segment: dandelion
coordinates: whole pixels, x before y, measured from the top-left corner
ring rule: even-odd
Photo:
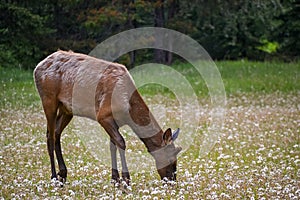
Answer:
[[[68,191],[71,196],[75,196],[75,192],[72,190],[70,190]]]

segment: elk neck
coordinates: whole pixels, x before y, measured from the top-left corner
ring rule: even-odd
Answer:
[[[150,152],[155,151],[161,148],[163,144],[163,132],[161,128],[140,95],[137,90],[135,90],[132,95],[129,102],[130,106],[129,113],[130,117],[129,118],[131,119],[129,123],[128,124],[135,133],[141,140],[145,145],[148,151]]]

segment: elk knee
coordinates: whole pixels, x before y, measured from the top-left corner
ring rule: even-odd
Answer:
[[[120,149],[125,150],[126,148],[126,146],[124,138],[120,135],[118,135],[120,136],[115,139],[117,139],[116,144]]]
[[[109,135],[114,144],[118,147],[124,150],[126,149],[125,141],[124,139],[118,130],[119,127],[118,126],[114,120],[115,119],[109,118],[105,118],[100,116],[100,118],[98,115],[98,121],[106,131]]]

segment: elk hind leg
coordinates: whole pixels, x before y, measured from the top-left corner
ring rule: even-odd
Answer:
[[[56,101],[52,101],[49,99],[47,99],[43,101],[43,106],[45,114],[47,121],[47,147],[50,160],[51,168],[51,179],[57,178],[55,166],[54,156],[55,140],[55,126],[57,111],[57,106],[55,102]]]
[[[56,125],[55,138],[56,136],[55,145],[55,150],[57,161],[58,161],[59,171],[57,174],[59,180],[64,183],[66,181],[67,175],[67,169],[62,155],[61,144],[61,134],[64,129],[69,123],[71,120],[73,116],[74,115],[64,113],[60,108],[59,111],[56,121]]]

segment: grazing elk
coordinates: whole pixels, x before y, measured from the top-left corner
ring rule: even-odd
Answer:
[[[38,64],[34,71],[34,77],[36,86],[41,99],[47,122],[47,144],[49,157],[50,157],[52,178],[58,179],[62,182],[66,182],[67,170],[62,154],[60,140],[62,132],[71,120],[74,115],[86,117],[97,121],[106,131],[110,137],[110,147],[112,163],[112,179],[118,182],[120,181],[119,173],[117,167],[116,151],[119,150],[122,167],[122,178],[128,185],[130,182],[130,177],[127,166],[125,156],[125,151],[126,147],[124,139],[118,129],[125,124],[128,124],[145,145],[150,154],[152,155],[156,163],[156,167],[161,178],[166,178],[169,180],[176,180],[176,173],[177,155],[180,151],[182,147],[175,147],[174,142],[178,135],[179,129],[172,134],[170,128],[163,132],[146,105],[138,92],[130,75],[126,68],[122,65],[94,58],[83,54],[61,51],[57,51],[49,56]],[[59,167],[59,171],[56,175],[54,152],[55,152]]]

